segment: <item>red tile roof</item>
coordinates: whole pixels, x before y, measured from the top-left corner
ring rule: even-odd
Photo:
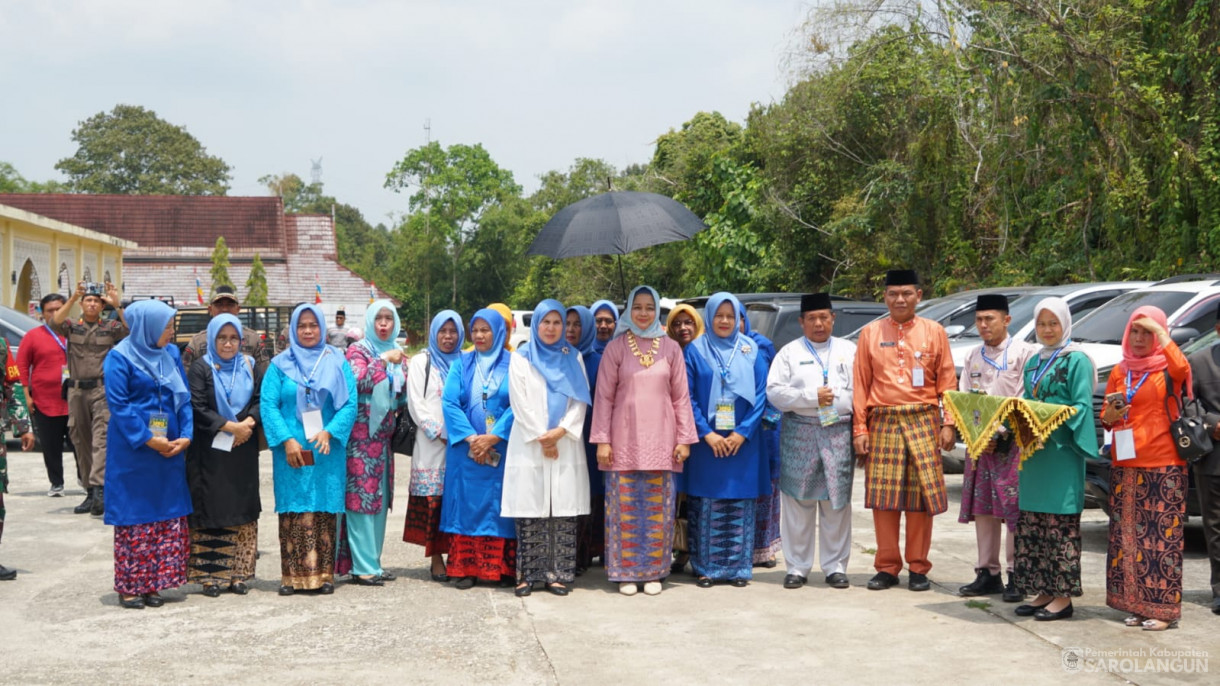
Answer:
[[[163,247],[174,248],[200,247],[212,249],[218,236],[224,236],[230,250],[242,252],[260,251],[263,255],[284,254],[287,249],[286,223],[281,200],[277,197],[256,197],[76,194],[0,194],[0,203],[72,224],[136,242],[142,251]]]

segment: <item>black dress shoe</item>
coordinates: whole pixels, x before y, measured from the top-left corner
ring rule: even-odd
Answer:
[[[1000,574],[993,575],[987,568],[976,569],[976,579],[972,582],[959,588],[959,594],[963,597],[974,597],[999,593],[1004,592],[1004,586]]]
[[[847,576],[843,573],[836,572],[829,575],[825,578],[825,583],[836,589],[844,589],[850,587],[850,583]]]
[[[1074,610],[1070,601],[1067,606],[1058,611],[1052,612],[1043,607],[1034,614],[1035,621],[1054,621],[1062,619],[1072,618]]]
[[[328,595],[333,594],[335,589],[333,583],[327,582],[322,584],[318,590],[319,594],[324,595]]]
[[[565,596],[570,593],[570,589],[562,584],[556,583],[552,583],[545,585],[548,591],[557,596]]]
[[[926,591],[930,589],[930,582],[925,574],[915,573],[909,573],[908,586],[909,590],[917,592]]]
[[[384,586],[384,583],[379,576],[370,576],[366,577],[358,575],[351,575],[351,582],[357,585],[366,586]]]
[[[701,588],[710,588],[714,585],[714,581],[708,577],[701,577],[696,581],[696,585]]]
[[[143,599],[146,606],[155,608],[163,606],[165,602],[164,598],[155,593],[144,595]]]
[[[93,505],[93,489],[89,488],[85,499],[77,506],[72,510],[76,514],[86,514],[91,512]]]
[[[231,584],[229,588],[230,592],[240,595],[246,595],[250,591],[248,586],[245,582],[237,581]]]
[[[1014,614],[1024,617],[1033,616],[1045,607],[1049,602],[1040,605],[1025,604],[1017,606],[1014,610]]]
[[[526,583],[515,588],[514,593],[516,597],[526,597],[531,595],[532,591],[532,584]]]
[[[211,598],[216,598],[220,596],[220,587],[215,584],[205,584],[202,589],[202,594]]]
[[[475,586],[477,579],[473,576],[466,576],[457,580],[454,587],[461,590],[466,590]]]
[[[789,574],[785,576],[783,583],[783,587],[787,589],[797,589],[802,587],[806,583],[806,578],[795,574]]]
[[[124,608],[129,609],[143,609],[146,607],[144,598],[140,596],[136,596],[128,599],[123,599],[120,595],[120,600],[119,605]]]
[[[443,572],[439,573],[434,573],[430,572],[430,577],[432,581],[441,583],[448,582],[450,578],[447,573]]]
[[[383,571],[378,577],[384,582],[391,582],[397,579],[396,575],[388,571]]]
[[[1025,595],[1021,590],[1016,587],[1014,579],[1013,573],[1009,572],[1007,576],[1008,581],[1003,591],[1002,600],[1009,603],[1020,602],[1025,599]]]
[[[0,579],[5,581],[10,580],[14,580],[17,576],[17,571],[7,568],[0,564]]]
[[[762,562],[758,562],[751,565],[754,567],[773,568],[777,566],[777,561],[773,559]]]
[[[281,596],[289,596],[293,595],[295,591],[294,587],[287,585],[281,585],[278,590],[278,594]]]
[[[739,579],[734,579],[730,582],[732,586],[740,588],[744,588],[749,584],[749,580],[745,579],[737,578]]]
[[[867,588],[870,590],[886,590],[899,583],[898,577],[885,572],[879,572],[867,582]]]

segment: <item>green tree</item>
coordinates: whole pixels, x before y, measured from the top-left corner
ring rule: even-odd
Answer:
[[[118,105],[110,112],[103,112],[79,123],[71,138],[79,145],[75,155],[60,160],[55,167],[67,175],[73,191],[87,193],[205,195],[225,195],[229,189],[230,167],[222,159],[207,154],[206,149],[183,127],[171,124],[161,119],[152,111],[138,106]]]
[[[519,196],[521,189],[514,181],[510,171],[500,168],[480,144],[471,145],[457,144],[444,149],[437,141],[425,146],[409,150],[387,175],[385,186],[397,192],[410,190],[409,204],[411,211],[425,215],[424,232],[436,231],[446,244],[451,266],[451,307],[458,309],[460,276],[468,276],[468,283],[475,283],[481,276],[477,274],[460,274],[463,254],[479,228],[482,217],[493,206]]]
[[[252,307],[268,307],[268,289],[265,269],[259,253],[255,253],[245,285],[246,289],[245,305]]]
[[[330,212],[330,205],[334,203],[334,198],[323,195],[323,186],[321,182],[306,184],[298,175],[288,172],[284,172],[278,175],[265,175],[259,178],[258,182],[264,185],[275,195],[282,199],[285,212],[290,214],[311,213],[318,213],[323,208],[325,214]]]
[[[234,287],[228,271],[230,265],[229,250],[223,236],[218,236],[211,257],[212,266],[210,271],[211,277],[211,293],[215,294],[217,287],[224,286]]]
[[[0,161],[0,193],[63,193],[69,190],[66,185],[58,181],[39,182],[26,180],[10,163]]]

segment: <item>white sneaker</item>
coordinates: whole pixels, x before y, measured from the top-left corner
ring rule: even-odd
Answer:
[[[628,596],[634,596],[638,591],[638,587],[636,583],[632,582],[624,582],[620,583],[619,590],[621,594]]]
[[[644,584],[643,590],[646,595],[654,596],[659,595],[662,591],[662,585],[660,581],[652,581]]]
[[[60,486],[52,486],[47,493],[48,497],[64,497],[64,488],[61,484]]]

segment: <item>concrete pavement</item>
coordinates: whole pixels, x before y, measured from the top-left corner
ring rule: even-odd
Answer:
[[[203,597],[193,585],[163,594],[171,601],[160,609],[122,610],[112,589],[112,531],[97,519],[70,513],[83,495],[75,488],[62,500],[45,497],[45,475],[39,455],[10,453],[11,484],[0,562],[20,571],[17,581],[0,583],[0,684],[83,683],[475,683],[492,684],[755,683],[946,684],[1006,680],[1020,683],[1141,684],[1214,683],[1214,677],[1196,671],[1220,659],[1220,618],[1208,611],[1207,566],[1197,526],[1189,527],[1182,628],[1158,634],[1122,626],[1121,614],[1104,606],[1105,515],[1098,510],[1085,511],[1084,597],[1076,600],[1073,620],[1044,623],[1018,617],[996,596],[975,603],[956,596],[956,588],[973,580],[974,531],[956,521],[961,476],[949,476],[952,510],[936,519],[931,555],[933,590],[914,594],[902,586],[881,592],[867,591],[873,539],[870,513],[862,508],[862,473],[857,472],[850,590],[830,589],[816,569],[804,589],[783,590],[784,568],[758,569],[750,587],[698,589],[691,576],[674,577],[660,597],[621,597],[598,566],[585,575],[566,599],[538,591],[520,600],[510,590],[480,586],[467,592],[429,581],[422,549],[401,542],[405,496],[391,517],[383,563],[401,578],[379,589],[339,583],[334,596],[277,596],[279,552],[267,452],[263,456],[259,576],[248,596]],[[406,493],[406,460],[399,463],[398,494]],[[1098,671],[1097,657],[1127,661],[1101,665],[1113,671]]]

